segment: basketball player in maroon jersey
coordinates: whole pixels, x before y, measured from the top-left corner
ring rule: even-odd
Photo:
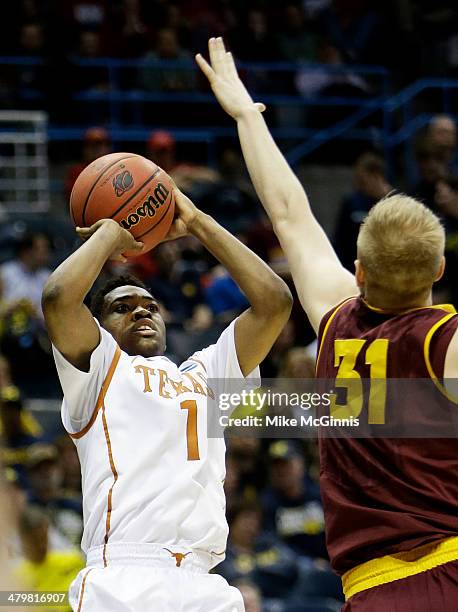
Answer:
[[[432,378],[440,388],[445,378],[458,378],[458,318],[452,306],[432,306],[432,286],[444,273],[444,231],[436,216],[418,201],[399,194],[385,198],[372,209],[360,230],[355,276],[342,267],[326,235],[312,214],[306,194],[272,139],[261,114],[264,105],[253,102],[237,74],[231,54],[226,52],[222,39],[209,40],[210,66],[200,55],[196,58],[223,109],[236,120],[244,157],[253,182],[287,257],[301,302],[319,338],[317,373],[320,378],[363,379],[372,372],[373,378]],[[327,545],[333,567],[342,577],[346,597],[345,612],[371,611],[450,612],[458,610],[458,456],[455,438],[405,439],[371,439],[325,438],[320,441],[321,469],[321,489],[327,526]],[[438,392],[436,402],[448,401]]]

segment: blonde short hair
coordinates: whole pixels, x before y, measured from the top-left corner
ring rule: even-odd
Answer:
[[[360,229],[357,244],[358,259],[364,269],[366,285],[374,290],[390,296],[392,300],[401,302],[413,297],[430,291],[438,273],[445,246],[445,232],[439,218],[427,207],[415,199],[402,194],[396,193],[381,200],[370,210]]]

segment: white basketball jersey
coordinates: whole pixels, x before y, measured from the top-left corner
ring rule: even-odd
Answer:
[[[235,347],[233,322],[221,335],[216,344],[194,354],[179,367],[164,356],[152,357],[131,356],[120,350],[112,336],[102,328],[100,345],[92,352],[89,372],[85,373],[75,368],[54,348],[54,355],[64,395],[62,410],[62,422],[76,444],[82,471],[84,526],[82,549],[86,552],[91,548],[109,543],[154,543],[172,549],[180,546],[215,554],[215,564],[224,558],[228,529],[225,517],[225,500],[223,488],[225,473],[225,444],[223,438],[207,438],[207,409],[212,408],[209,399],[213,392],[207,385],[207,378],[223,379],[242,378]],[[251,387],[259,384],[259,368],[249,375]]]

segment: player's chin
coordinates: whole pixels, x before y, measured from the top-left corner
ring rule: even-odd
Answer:
[[[134,353],[130,353],[133,354],[140,355],[146,357],[150,357],[164,354],[164,349],[162,341],[156,337],[139,337],[134,339],[134,348],[133,346]]]

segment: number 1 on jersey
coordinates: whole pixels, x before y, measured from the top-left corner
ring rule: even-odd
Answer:
[[[196,460],[200,459],[198,442],[197,419],[197,400],[185,400],[180,405],[181,409],[188,410],[187,425],[187,457],[188,461]]]

